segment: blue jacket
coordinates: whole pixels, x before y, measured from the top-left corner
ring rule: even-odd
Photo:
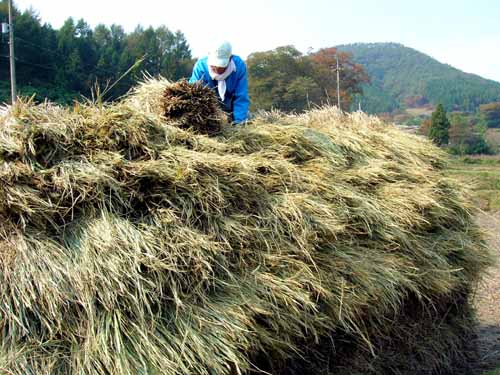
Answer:
[[[230,58],[235,62],[236,70],[226,78],[226,90],[225,99],[223,103],[226,111],[232,113],[234,123],[240,123],[245,121],[248,117],[249,106],[248,85],[247,72],[245,62],[238,56],[234,55]],[[195,65],[189,82],[193,83],[197,81],[201,81],[217,92],[217,81],[210,78],[207,61],[207,56],[198,60]]]

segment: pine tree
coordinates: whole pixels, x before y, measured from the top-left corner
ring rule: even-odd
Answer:
[[[447,117],[446,112],[442,104],[438,104],[436,109],[432,115],[432,120],[429,132],[429,137],[439,146],[446,145],[448,144],[450,123]]]

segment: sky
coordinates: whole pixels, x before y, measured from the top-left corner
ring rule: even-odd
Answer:
[[[341,44],[361,42],[397,42],[425,53],[446,64],[500,82],[500,0],[424,0],[414,1],[392,0],[250,0],[243,1],[233,0],[175,0],[171,1],[151,0],[132,1],[118,0],[12,0],[21,11],[31,7],[37,11],[42,21],[49,23],[55,28],[59,28],[68,17],[82,18],[93,27],[100,23],[108,25],[115,23],[123,26],[128,33],[138,25],[155,27],[164,25],[173,31],[180,30],[186,36],[194,57],[204,56],[214,41],[228,40],[232,43],[234,53],[244,57],[253,52],[270,50],[283,45],[293,45],[303,52]]]

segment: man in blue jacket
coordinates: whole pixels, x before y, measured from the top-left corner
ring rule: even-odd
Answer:
[[[209,52],[208,56],[198,60],[195,65],[189,83],[200,81],[211,88],[217,93],[225,111],[231,114],[234,124],[242,124],[247,121],[249,113],[248,83],[246,66],[243,60],[238,56],[232,54],[232,48],[230,42],[224,42],[215,49]]]

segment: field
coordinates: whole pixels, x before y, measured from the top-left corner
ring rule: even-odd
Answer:
[[[497,262],[496,266],[491,269],[478,290],[475,304],[479,323],[478,336],[479,358],[480,362],[478,368],[489,369],[498,367],[496,372],[486,374],[489,375],[500,375],[500,343],[500,294],[499,290],[500,280],[500,264]],[[478,218],[479,223],[484,229],[487,235],[490,246],[500,258],[500,211],[496,212],[484,212]]]
[[[488,129],[486,134],[486,138],[488,142],[496,153],[500,153],[500,129],[496,128],[491,128],[489,129]]]
[[[470,157],[455,158],[450,162],[450,174],[470,186],[474,194],[474,197],[480,209],[488,211],[496,211],[500,210],[500,155],[492,156]]]
[[[424,116],[428,116],[430,117],[435,108],[434,108],[431,106],[425,106],[427,107],[408,108],[406,109],[406,113],[412,117]]]
[[[486,233],[489,245],[498,255],[497,266],[491,270],[478,290],[475,302],[479,323],[478,335],[480,356],[477,370],[477,374],[488,375],[500,375],[500,244],[500,129],[487,129],[486,138],[496,155],[459,157],[452,158],[449,165],[450,176],[456,178],[465,183],[470,187],[473,199],[482,212],[478,217],[478,221]],[[416,116],[420,114],[415,112],[411,114]]]
[[[478,217],[478,221],[486,233],[490,247],[500,256],[500,155],[490,156],[456,158],[451,161],[450,166],[451,175],[463,181],[471,187],[474,200],[483,212]],[[483,375],[500,375],[500,336],[500,294],[499,290],[500,280],[500,263],[491,270],[478,290],[475,304],[477,311],[479,323],[478,333],[480,356],[480,362],[478,366],[478,373],[485,369],[491,370]],[[490,369],[497,368],[497,370]]]

